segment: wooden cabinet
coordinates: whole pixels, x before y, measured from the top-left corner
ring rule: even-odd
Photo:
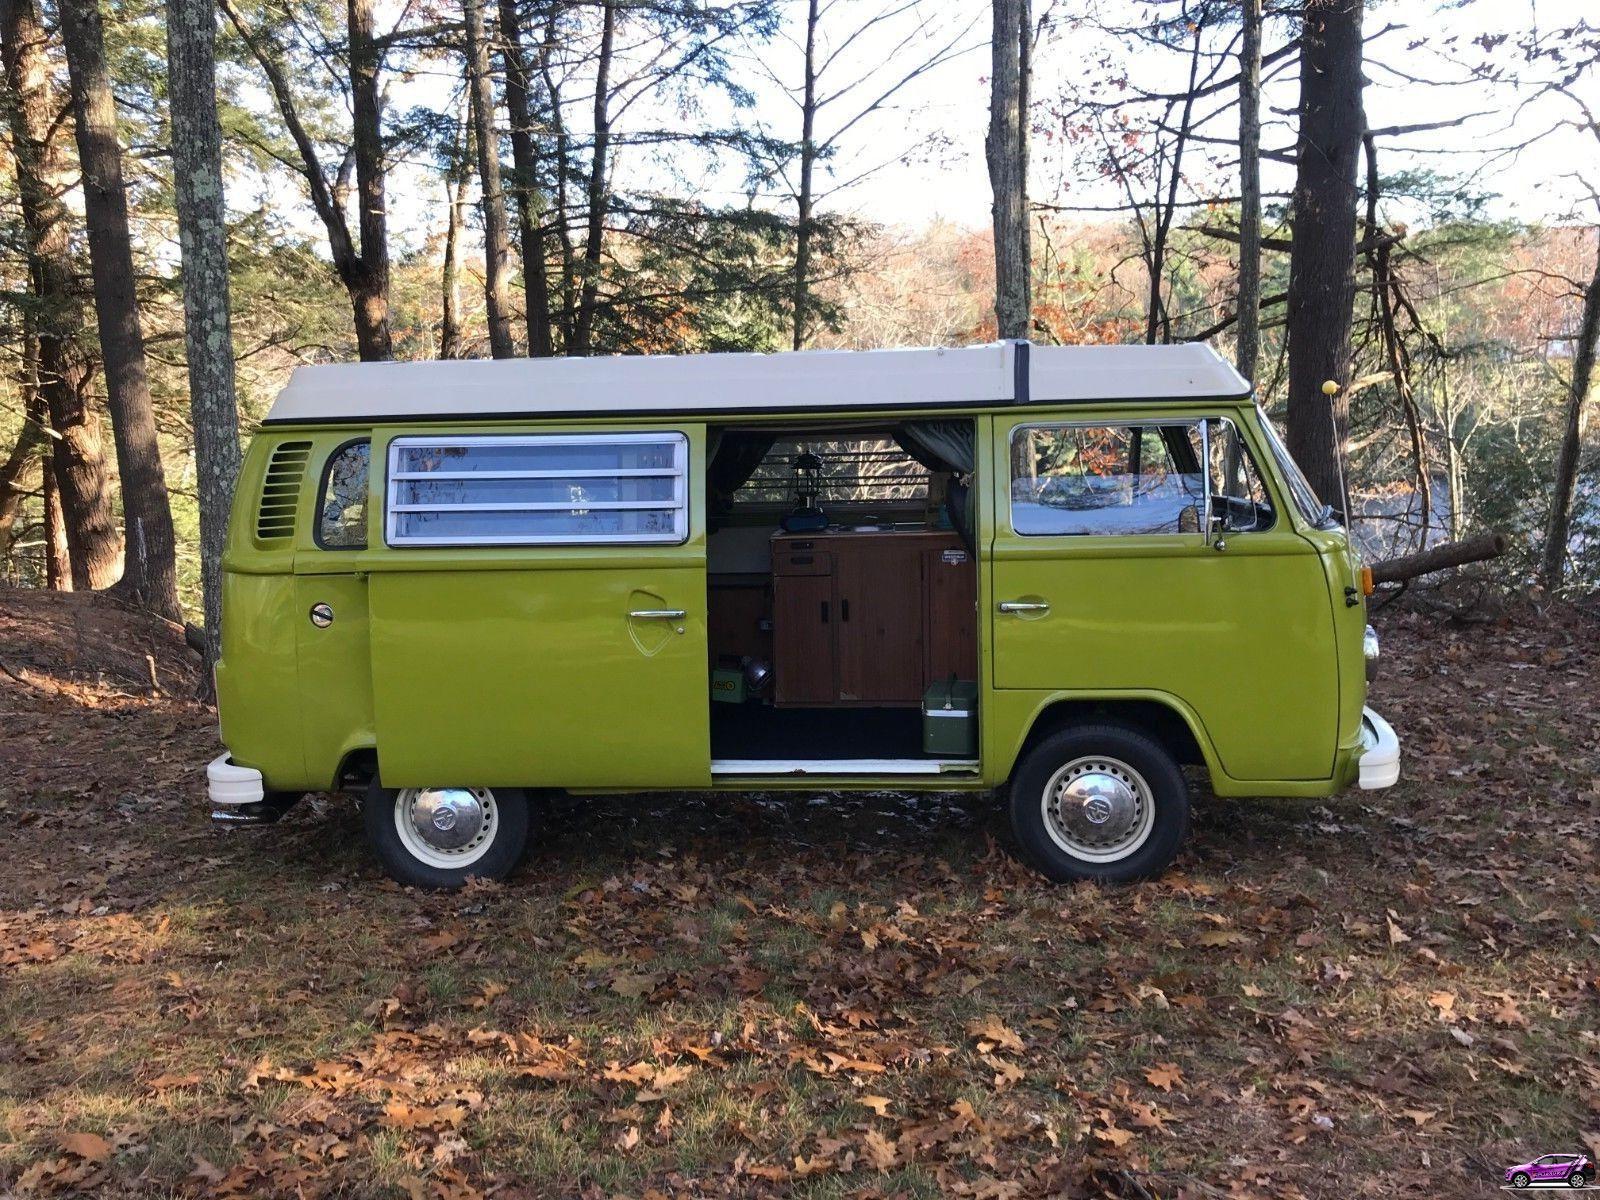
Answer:
[[[903,542],[893,534],[883,534],[876,539],[864,534],[836,555],[833,581],[839,612],[835,633],[838,703],[888,705],[921,702],[923,629],[919,547],[908,538]]]
[[[949,679],[952,675],[961,680],[977,681],[978,673],[976,570],[970,556],[958,542],[954,547],[927,548],[922,554],[922,574],[924,593],[925,668],[924,679],[926,683]]]
[[[929,682],[954,674],[964,679],[976,679],[976,568],[954,533],[935,531],[777,535],[773,541],[775,703],[784,706],[917,706]]]
[[[773,610],[776,703],[786,705],[828,705],[836,700],[836,666],[832,649],[833,583],[830,575],[808,574],[782,577],[775,580]]]

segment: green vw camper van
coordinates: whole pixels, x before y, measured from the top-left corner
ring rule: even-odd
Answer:
[[[241,475],[225,558],[224,643],[216,677],[224,752],[207,769],[214,818],[230,825],[271,822],[308,791],[359,789],[372,848],[395,879],[432,888],[506,875],[522,855],[540,791],[982,789],[1005,795],[1019,853],[1053,880],[1149,877],[1173,861],[1188,828],[1188,766],[1220,796],[1316,796],[1395,783],[1400,755],[1395,731],[1363,702],[1376,641],[1367,625],[1364,578],[1346,534],[1308,486],[1243,379],[1208,346],[1037,347],[1010,342],[962,349],[328,365],[298,369],[252,441]]]

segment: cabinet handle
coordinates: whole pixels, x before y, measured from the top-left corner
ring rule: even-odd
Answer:
[[[684,619],[687,615],[686,610],[678,609],[643,609],[630,611],[627,616],[636,619],[655,619],[678,620]]]
[[[820,603],[821,615],[821,623],[825,624],[829,622],[829,602],[824,600]]]
[[[840,601],[841,613],[841,621],[847,623],[849,619],[849,602],[847,598]]]
[[[1003,613],[1048,612],[1051,607],[1048,603],[1040,602],[1006,601],[998,604],[999,611]]]

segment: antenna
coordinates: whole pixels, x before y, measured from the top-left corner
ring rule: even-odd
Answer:
[[[1331,400],[1341,392],[1341,385],[1335,379],[1328,379],[1321,386],[1321,391],[1329,400],[1328,412],[1335,455],[1335,464],[1339,483],[1341,504],[1340,515],[1347,527],[1351,524],[1351,514],[1343,508],[1349,501],[1349,492],[1344,470],[1344,454],[1339,431]]]

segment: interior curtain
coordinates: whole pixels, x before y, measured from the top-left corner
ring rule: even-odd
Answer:
[[[945,504],[945,510],[953,526],[970,553],[975,553],[975,499],[970,483],[976,467],[975,424],[969,420],[928,420],[905,423],[894,430],[895,439],[905,452],[927,469],[951,473]]]
[[[714,430],[711,435],[708,450],[707,480],[709,491],[715,496],[726,498],[749,480],[771,450],[776,438],[774,434],[739,430]]]
[[[927,420],[905,423],[894,430],[895,440],[907,454],[929,470],[946,471],[965,476],[973,473],[976,468],[974,423],[967,420]]]

